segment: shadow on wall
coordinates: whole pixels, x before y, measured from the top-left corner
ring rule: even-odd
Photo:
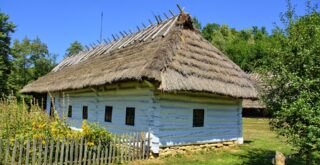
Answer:
[[[262,108],[243,108],[242,112],[242,116],[245,117],[253,117],[266,118],[270,118],[271,116],[271,114],[266,110],[268,109]]]

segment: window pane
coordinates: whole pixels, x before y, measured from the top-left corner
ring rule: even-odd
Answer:
[[[70,104],[68,107],[68,117],[71,118],[72,116],[72,106]]]
[[[204,110],[202,109],[194,109],[193,112],[193,127],[203,127],[204,125]]]
[[[52,98],[50,97],[51,98],[50,101],[50,113],[49,111],[50,115],[51,116],[53,117],[54,115],[54,107],[55,99],[53,96]]]
[[[107,122],[111,122],[112,120],[112,106],[106,106],[105,109],[105,121]]]
[[[88,106],[83,106],[83,119],[88,119]]]
[[[135,116],[135,108],[131,107],[127,107],[126,110],[126,125],[130,125],[134,126],[134,124],[135,120],[134,122]]]

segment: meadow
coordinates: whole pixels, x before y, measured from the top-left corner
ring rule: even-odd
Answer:
[[[276,134],[272,131],[271,131],[268,123],[268,119],[254,118],[243,118],[243,126],[244,144],[238,146],[221,149],[218,149],[207,152],[190,153],[188,154],[171,156],[165,157],[161,157],[156,159],[152,159],[144,161],[137,161],[131,164],[158,165],[165,165],[169,164],[182,165],[237,165],[243,164],[254,165],[268,165],[272,164],[272,159],[275,155],[275,151],[279,151],[287,157],[286,164],[292,165],[305,164],[305,159],[298,156],[293,156],[294,152],[291,147],[286,143],[284,138],[276,136]],[[319,154],[314,156],[319,159]]]

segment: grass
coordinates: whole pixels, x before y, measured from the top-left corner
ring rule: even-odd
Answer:
[[[213,165],[237,165],[242,164],[257,165],[272,164],[272,159],[275,155],[275,151],[279,151],[287,156],[293,154],[290,146],[284,142],[284,139],[277,137],[274,132],[270,131],[268,123],[268,119],[244,118],[243,121],[243,132],[245,141],[243,145],[222,149],[213,150],[208,152],[202,152],[190,154],[178,155],[169,157],[154,159],[143,161],[136,161],[131,164],[160,165],[170,164],[181,165],[191,165],[195,164],[204,165],[208,164]],[[304,164],[303,160],[299,158],[287,158],[286,164]]]

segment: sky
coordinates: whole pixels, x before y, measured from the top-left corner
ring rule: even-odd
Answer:
[[[67,49],[72,41],[78,41],[84,45],[87,45],[97,41],[100,38],[101,12],[103,12],[103,19],[102,30],[103,38],[112,38],[110,34],[119,34],[119,31],[136,31],[136,26],[142,26],[142,23],[147,24],[149,18],[155,23],[154,14],[163,16],[163,12],[169,15],[169,9],[177,14],[179,11],[175,4],[180,4],[186,12],[198,18],[202,25],[209,23],[227,24],[231,27],[238,29],[246,29],[255,26],[261,27],[265,26],[269,32],[276,25],[281,25],[279,17],[281,12],[286,11],[286,0],[183,0],[110,0],[15,0],[0,0],[0,11],[9,15],[12,22],[17,25],[16,32],[12,34],[12,38],[21,40],[25,37],[32,39],[39,37],[41,41],[47,44],[50,52],[58,55],[57,62],[61,61]],[[305,13],[305,0],[291,0],[296,7],[296,11],[298,15]]]

